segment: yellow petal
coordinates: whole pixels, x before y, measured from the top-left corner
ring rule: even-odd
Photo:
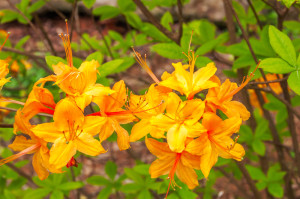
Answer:
[[[114,126],[113,128],[112,120],[109,118],[103,117],[105,121],[104,122],[100,129],[99,137],[101,143],[102,142],[112,135],[112,134],[114,131]]]
[[[106,118],[105,117],[95,116],[86,116],[84,120],[84,124],[83,124],[82,128],[84,131],[85,132],[91,134],[92,136],[97,135],[100,131],[101,127],[105,124],[106,120]]]
[[[151,124],[149,119],[142,119],[142,120],[134,125],[131,131],[130,140],[130,142],[134,142],[142,138],[148,134],[149,132],[150,134],[151,128],[152,130]]]
[[[97,69],[99,66],[99,62],[95,60],[91,60],[93,61],[87,61],[83,62],[79,68],[77,69],[84,75],[86,82],[86,86],[94,85],[96,83],[97,77]]]
[[[207,178],[209,174],[212,167],[214,166],[218,159],[218,153],[215,147],[214,146],[210,148],[212,149],[210,153],[204,153],[201,157],[200,163],[200,167],[202,172],[205,177],[206,178]]]
[[[215,141],[218,142],[218,145],[216,145],[216,148],[220,156],[224,158],[230,159],[232,158],[236,160],[241,161],[244,155],[245,155],[245,151],[242,145],[235,143],[234,142],[230,137],[222,137]]]
[[[103,85],[99,84],[95,84],[95,85],[88,87],[84,93],[84,94],[92,96],[98,96],[96,97],[101,96],[108,95],[113,93],[115,92],[108,87],[104,87]]]
[[[82,95],[74,97],[76,104],[83,112],[84,110],[92,101],[92,96],[90,95],[82,94]]]
[[[117,121],[113,121],[113,125],[115,130],[117,134],[117,142],[120,150],[125,150],[129,148],[130,147],[129,140],[129,135],[127,131],[123,128],[121,127]]]
[[[234,133],[238,132],[240,128],[242,121],[242,119],[238,117],[234,117],[227,119],[219,123],[218,124],[216,128],[212,133],[212,135],[215,137],[213,138],[217,138],[225,136],[230,136]]]
[[[74,141],[70,141],[67,143],[64,137],[60,137],[55,141],[50,150],[50,156],[49,163],[54,165],[54,167],[58,169],[64,167],[69,161],[76,153],[77,147],[75,142]]]
[[[8,147],[15,151],[21,151],[37,143],[37,141],[36,140],[32,140],[28,139],[25,137],[21,135],[20,136],[16,136],[16,137],[12,144],[11,143]]]
[[[53,142],[60,137],[64,137],[63,132],[57,130],[57,125],[56,127],[55,123],[42,123],[37,125],[31,129],[34,134],[35,135],[40,138],[48,142]]]
[[[198,177],[196,173],[193,168],[188,167],[184,166],[184,165],[180,159],[180,163],[179,161],[176,171],[176,174],[179,179],[188,186],[189,189],[192,189],[199,185],[197,179]]]
[[[41,154],[38,152],[36,152],[33,157],[32,162],[33,167],[37,174],[40,180],[44,180],[48,177],[49,173],[47,169],[43,166],[43,161],[41,157]]]
[[[207,112],[203,115],[203,119],[202,124],[208,131],[212,131],[219,126],[217,125],[223,122],[223,120],[214,113],[208,112]]]
[[[73,127],[75,130],[77,127],[78,126],[82,126],[82,125],[84,121],[84,117],[83,113],[70,98],[66,98],[62,100],[57,104],[53,117],[54,121],[54,122],[57,127],[58,130],[64,131],[69,129],[69,127]]]
[[[186,151],[192,154],[201,156],[201,155],[209,153],[211,153],[212,149],[211,143],[208,137],[207,133],[203,133],[199,138],[193,140],[188,144],[187,145],[185,151]]]
[[[156,178],[160,176],[165,175],[169,173],[173,165],[174,161],[174,157],[166,156],[166,157],[162,159],[158,159],[151,163],[153,164],[150,165],[149,172],[152,178]]]
[[[94,139],[92,135],[88,133],[83,132],[73,141],[75,142],[77,146],[77,150],[83,153],[91,156],[95,156],[106,152],[104,148],[102,146],[98,140]]]
[[[200,160],[201,160],[200,156],[194,155],[191,154],[185,151],[184,151],[181,156],[181,161],[184,166],[199,170],[200,170]]]
[[[184,125],[175,124],[168,130],[167,135],[167,141],[171,150],[175,152],[180,153],[184,150],[185,146],[185,142],[188,132],[188,131]]]
[[[224,102],[223,105],[225,109],[224,111],[223,109],[224,114],[228,115],[226,116],[229,117],[241,117],[243,121],[245,121],[249,119],[250,115],[250,113],[245,106],[241,103],[237,101],[230,101],[228,102]]]
[[[145,141],[147,147],[150,152],[159,158],[161,157],[168,156],[172,156],[173,159],[175,159],[176,153],[172,152],[169,147],[167,143],[163,143],[151,138],[146,138]]]

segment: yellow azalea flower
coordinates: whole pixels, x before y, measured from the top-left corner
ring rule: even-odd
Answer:
[[[72,52],[70,44],[69,34],[60,34],[61,39],[62,38],[65,49],[66,55],[68,61],[68,65],[60,62],[56,65],[52,65],[55,75],[56,73],[56,84],[69,96],[73,97],[78,107],[82,110],[88,105],[92,102],[92,98],[95,96],[107,95],[112,93],[111,89],[100,84],[96,84],[97,76],[97,69],[99,66],[99,62],[94,60],[90,61],[84,61],[78,69],[73,66],[72,56]]]
[[[188,99],[192,99],[196,93],[197,93],[205,89],[206,89],[217,86],[217,84],[216,83],[209,80],[215,73],[217,69],[214,64],[215,63],[210,63],[206,66],[202,68],[195,72],[194,73],[195,61],[194,53],[192,51],[192,56],[188,56],[189,60],[189,64],[188,65],[184,65],[180,62],[173,64],[172,64],[175,69],[175,71],[171,74],[169,74],[165,72],[162,77],[163,81],[160,82],[159,85],[167,87],[175,90],[180,92],[181,94],[185,94]],[[189,71],[185,70],[189,68]]]
[[[50,156],[49,163],[57,169],[61,168],[67,165],[68,163],[76,153],[77,150],[83,153],[88,155],[95,156],[105,152],[99,141],[93,138],[94,135],[98,133],[96,129],[103,121],[100,117],[94,116],[84,116],[81,110],[78,108],[73,100],[69,98],[65,98],[58,103],[55,109],[54,116],[53,115],[54,122],[50,123],[46,123],[40,124],[32,128],[32,132],[37,136],[45,140],[45,141],[54,143],[50,150]]]
[[[164,131],[152,125],[150,121],[152,117],[156,116],[164,112],[165,108],[165,104],[164,101],[166,101],[168,94],[161,92],[160,88],[153,83],[149,88],[148,92],[146,94],[141,96],[132,94],[130,95],[129,106],[130,109],[134,115],[141,119],[139,122],[134,125],[131,131],[130,138],[130,143],[138,140],[150,133],[152,137],[159,138],[164,138]]]
[[[180,153],[175,152],[170,149],[167,143],[162,143],[148,137],[145,142],[147,147],[151,153],[158,157],[151,165],[149,171],[151,178],[156,178],[160,176],[168,174],[168,178],[170,179],[169,187],[166,196],[167,197],[169,190],[171,184],[174,188],[176,185],[174,178],[175,173],[180,180],[187,185],[190,190],[198,186],[198,177],[194,169],[200,170],[200,156],[192,154],[184,150]],[[189,146],[189,141],[188,139],[185,146]]]
[[[8,146],[15,151],[20,151],[19,153],[11,156],[0,161],[0,166],[6,163],[14,160],[26,154],[34,153],[32,161],[32,164],[39,178],[43,180],[47,178],[49,174],[49,171],[55,173],[59,173],[63,172],[54,168],[49,164],[49,150],[47,146],[47,142],[35,136],[31,130],[32,126],[23,116],[20,110],[18,110],[15,117],[15,122],[14,127],[31,138],[29,139],[22,135],[18,135],[15,139],[13,143]]]
[[[218,87],[210,88],[207,95],[206,96],[205,102],[206,106],[206,111],[217,113],[216,112],[218,109],[222,111],[227,117],[241,117],[244,121],[249,119],[247,118],[251,117],[249,112],[243,104],[237,101],[232,101],[232,98],[235,93],[235,91],[239,89],[236,83],[231,83],[229,79],[225,79],[227,80],[222,84],[220,82],[219,78],[215,76],[211,79],[214,81],[218,84]]]
[[[0,105],[1,107],[5,107],[11,102],[8,102],[9,99],[8,98],[0,97]],[[9,112],[11,111],[2,109],[0,112],[0,122],[2,122],[4,117],[8,114],[9,114]]]
[[[234,141],[230,138],[234,133],[238,132],[242,121],[239,117],[234,117],[227,119],[223,121],[223,120],[213,113],[208,112],[203,115],[202,125],[204,126],[207,131],[204,133],[202,133],[200,137],[190,142],[188,146],[186,147],[186,151],[192,154],[201,156],[200,167],[203,175],[207,178],[212,167],[217,162],[218,156],[225,158],[232,158],[236,160],[241,161],[245,153],[244,149],[241,144],[236,143],[237,139]]]
[[[100,112],[95,113],[90,115],[97,115],[101,116],[104,120],[103,124],[101,125],[99,137],[101,142],[102,142],[112,135],[115,130],[118,136],[117,141],[120,150],[125,150],[130,147],[129,140],[129,134],[125,129],[120,126],[120,124],[126,124],[131,122],[136,119],[130,110],[125,110],[122,108],[125,104],[127,100],[127,95],[124,81],[122,80],[114,84],[112,91],[115,91],[112,95],[106,96],[95,97],[93,101],[99,106]]]
[[[166,105],[166,113],[161,114],[151,119],[151,124],[158,127],[163,130],[167,132],[167,141],[169,145],[171,150],[179,153],[183,151],[185,146],[185,141],[187,137],[194,138],[199,136],[204,129],[203,129],[202,125],[198,122],[203,114],[205,105],[203,101],[199,99],[190,100],[182,102],[179,96],[174,93],[170,93],[167,100]]]
[[[5,77],[9,72],[8,66],[8,62],[5,60],[0,60],[0,90],[2,90],[3,85],[7,83],[8,81],[9,83],[10,78],[5,78]],[[0,50],[1,52],[2,48],[7,40],[9,36],[9,33],[5,33],[6,37],[6,38],[3,44],[1,45]]]

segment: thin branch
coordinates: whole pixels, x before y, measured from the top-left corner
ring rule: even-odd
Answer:
[[[276,83],[286,81],[288,77],[284,77],[284,78],[274,80],[262,81],[264,82],[258,81],[260,82],[253,81],[248,83],[248,85],[254,85],[263,84]]]
[[[180,41],[179,43],[175,34],[171,32],[159,23],[156,19],[143,3],[142,4],[141,0],[133,0],[134,2],[139,8],[142,12],[153,25],[157,28],[165,35],[176,43],[179,44],[180,44]]]
[[[262,29],[263,28],[258,16],[256,11],[251,1],[252,0],[247,0],[248,3],[251,9],[255,16],[257,22],[260,28],[261,31]]]
[[[0,128],[13,128],[13,124],[0,124]]]
[[[73,32],[74,28],[75,14],[75,13],[78,8],[77,4],[77,0],[75,0],[73,4],[72,12],[71,17],[70,21],[71,20],[70,26],[71,24],[70,28],[71,26],[70,35],[70,43],[72,40]]]
[[[16,112],[19,110],[17,109],[5,107],[0,106],[0,109],[7,110],[11,111]],[[42,116],[51,117],[52,119],[53,116],[49,114],[41,113],[36,114]]]
[[[74,170],[72,166],[71,167],[70,169],[71,173],[72,181],[75,182],[76,182],[76,178]],[[73,190],[74,191],[75,199],[80,199],[80,194],[79,190],[75,190],[77,189]]]
[[[177,43],[181,43],[180,42],[182,36],[183,30],[183,21],[184,23],[183,16],[183,12],[182,14],[183,6],[181,0],[177,0],[178,13],[179,29],[177,41]]]
[[[44,61],[45,57],[44,56],[36,55],[32,53],[18,50],[13,48],[5,47],[5,45],[2,49],[3,51],[7,51],[15,53],[26,56],[32,58],[39,59],[43,59]]]

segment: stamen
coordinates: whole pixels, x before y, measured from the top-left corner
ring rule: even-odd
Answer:
[[[220,100],[221,103],[225,101],[237,93],[247,85],[250,80],[251,80],[254,75],[254,74],[258,67],[260,63],[261,62],[259,62],[253,72],[252,71],[248,77],[247,75],[246,81],[244,76],[242,84],[239,87],[232,91],[227,95],[225,96],[221,99]]]
[[[3,44],[1,45],[0,50],[0,52],[8,39],[10,34],[10,32],[7,32],[6,38]]]
[[[146,61],[146,53],[145,56],[145,60],[143,60],[140,54],[134,50],[133,46],[132,48],[134,52],[134,56],[136,60],[142,67],[143,68],[144,68],[151,78],[158,84],[160,82],[156,76],[154,74],[147,64]]]
[[[67,34],[62,34],[64,33],[59,34],[59,37],[62,39],[66,55],[67,60],[70,67],[73,67],[72,52],[70,40],[70,37],[68,31],[68,25],[67,20],[65,20],[66,24],[66,26]]]
[[[174,189],[174,191],[176,186],[180,188],[176,183],[174,179],[174,177],[178,163],[179,162],[181,157],[181,153],[177,153],[175,161],[172,168],[171,169],[167,179],[171,179],[170,180],[167,192],[165,198],[166,199],[168,195],[171,184],[173,189]]]

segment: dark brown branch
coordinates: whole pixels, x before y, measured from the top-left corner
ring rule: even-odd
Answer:
[[[70,28],[71,26],[70,35],[70,43],[72,40],[73,33],[74,27],[75,22],[74,24],[75,18],[75,11],[76,13],[78,8],[77,4],[77,0],[75,0],[73,4],[71,17],[70,22]]]
[[[13,124],[0,124],[0,128],[13,128]]]
[[[0,106],[0,109],[7,110],[15,112],[19,111],[17,109],[5,107]],[[37,115],[49,117],[54,117],[52,115],[43,113],[38,113]]]
[[[133,0],[134,2],[139,8],[142,12],[153,25],[157,28],[165,35],[172,40],[178,44],[180,44],[180,42],[178,42],[176,35],[168,30],[157,21],[155,17],[152,14],[141,1],[142,0]]]
[[[287,77],[284,77],[284,78],[273,80],[271,80],[260,82],[253,81],[248,83],[248,85],[253,85],[264,84],[275,83],[282,82],[287,80]]]
[[[180,44],[181,39],[183,31],[183,21],[184,23],[183,16],[183,12],[182,14],[183,6],[181,0],[177,0],[178,13],[179,29],[177,41],[178,44]]]
[[[262,25],[260,21],[256,11],[251,1],[252,0],[247,0],[248,3],[251,9],[255,16],[257,22],[261,30],[262,30]]]
[[[3,51],[7,51],[15,53],[26,56],[32,58],[39,59],[43,59],[44,61],[45,57],[44,56],[36,55],[33,54],[29,52],[21,51],[13,48],[5,47],[5,45],[2,49]]]

